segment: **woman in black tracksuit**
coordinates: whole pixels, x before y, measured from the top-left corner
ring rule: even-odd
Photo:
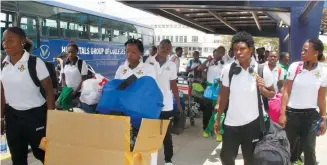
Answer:
[[[1,125],[5,125],[7,140],[12,159],[13,165],[27,165],[28,145],[30,145],[35,157],[44,163],[44,151],[39,148],[40,140],[45,137],[46,129],[46,121],[47,109],[54,109],[54,97],[51,79],[50,79],[48,71],[44,63],[41,59],[31,56],[29,52],[25,50],[26,38],[25,32],[20,27],[10,27],[3,33],[2,44],[7,56],[2,63],[2,71],[0,79],[2,87],[1,94]],[[42,86],[45,92],[45,96],[41,95],[40,88]],[[1,134],[5,133],[3,127],[1,129]],[[40,87],[39,88],[35,82],[39,82]],[[33,79],[32,74],[37,76]],[[30,61],[33,59],[34,63]]]

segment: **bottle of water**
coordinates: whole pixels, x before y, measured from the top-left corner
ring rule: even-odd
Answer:
[[[6,153],[7,151],[7,143],[6,136],[5,135],[1,135],[1,144],[0,145],[1,153]]]
[[[184,97],[184,93],[181,91],[179,91],[179,97],[182,98]]]

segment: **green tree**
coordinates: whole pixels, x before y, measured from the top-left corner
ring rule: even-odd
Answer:
[[[278,51],[279,49],[279,40],[278,38],[266,37],[254,37],[255,44],[255,48],[265,47],[267,50],[274,51]],[[221,35],[222,40],[221,42],[225,44],[223,45],[227,45],[226,49],[228,50],[230,46],[230,42],[231,42],[233,36],[231,35]]]
[[[259,37],[254,37],[255,45],[256,48],[265,47],[266,50],[273,51],[278,51],[279,49],[279,39],[277,38],[260,37]]]
[[[324,53],[327,53],[327,43],[323,43],[324,45]]]

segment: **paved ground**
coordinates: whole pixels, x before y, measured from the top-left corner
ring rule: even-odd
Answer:
[[[201,120],[197,119],[195,127],[191,127],[184,132],[183,134],[179,135],[174,135],[173,137],[175,154],[173,159],[174,165],[221,165],[220,158],[219,160],[219,155],[221,147],[220,143],[215,142],[215,139],[211,138],[202,138],[201,125]],[[317,154],[317,160],[319,161],[319,165],[327,165],[327,159],[326,155],[327,151],[327,136],[322,136],[317,139],[317,146],[316,150]],[[33,155],[29,153],[29,165],[41,165],[41,163],[34,159]],[[164,165],[163,158],[163,152],[162,149],[159,153],[158,165]],[[243,160],[241,155],[239,155],[236,160],[236,165],[243,165]],[[2,165],[11,165],[11,162],[10,158],[2,161],[1,162]]]

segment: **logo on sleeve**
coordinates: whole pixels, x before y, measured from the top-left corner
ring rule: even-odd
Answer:
[[[25,66],[23,64],[17,69],[21,72],[23,72],[25,70]]]

